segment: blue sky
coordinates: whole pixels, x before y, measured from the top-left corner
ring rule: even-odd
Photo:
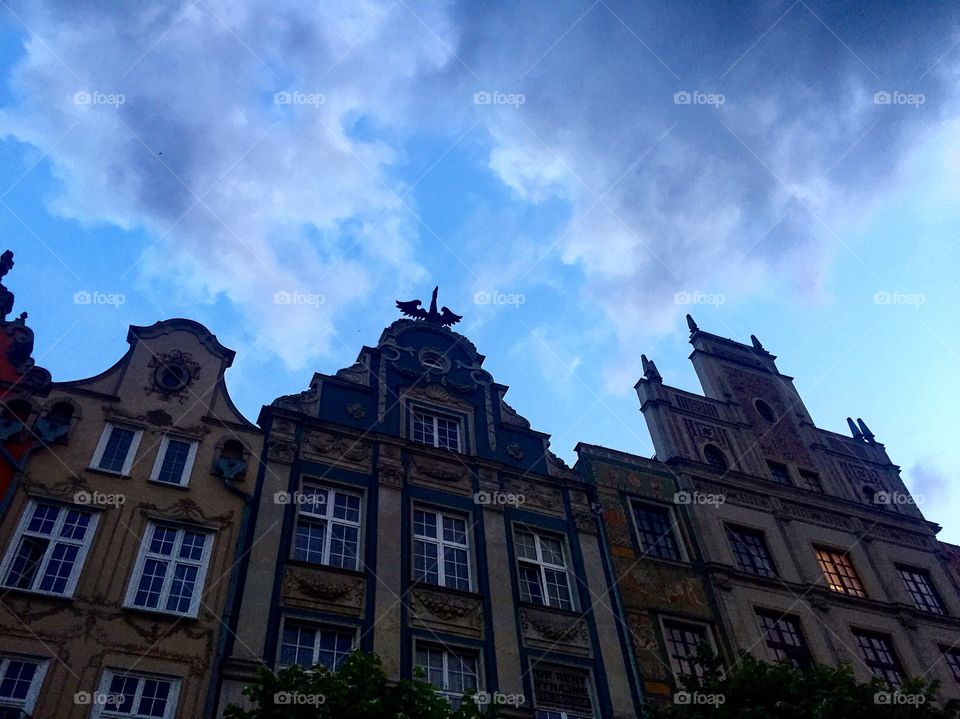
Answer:
[[[126,326],[179,315],[201,320],[239,355],[227,381],[238,406],[251,418],[273,397],[305,389],[312,371],[331,372],[350,363],[396,316],[393,299],[427,298],[435,283],[498,380],[511,386],[509,402],[554,438],[553,449],[570,462],[578,440],[648,455],[653,451],[633,392],[641,351],[656,360],[666,382],[696,391],[683,315],[689,311],[707,331],[744,340],[756,333],[793,377],[818,425],[845,432],[845,416],[864,417],[950,541],[960,541],[960,494],[952,481],[960,466],[956,441],[958,358],[960,124],[956,112],[960,50],[956,10],[879,2],[847,12],[842,3],[517,2],[484,4],[445,2],[174,2],[149,10],[112,2],[36,0],[0,8],[0,230],[18,262],[9,282],[37,334],[37,359],[62,381],[100,372],[124,352]],[[301,304],[277,303],[277,293],[298,294]],[[100,304],[74,301],[83,292],[98,293]],[[513,303],[477,303],[494,292]]]

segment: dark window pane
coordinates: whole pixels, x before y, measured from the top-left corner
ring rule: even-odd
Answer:
[[[641,549],[648,556],[679,561],[681,557],[679,548],[674,531],[674,527],[669,510],[662,507],[634,503],[633,507]]]

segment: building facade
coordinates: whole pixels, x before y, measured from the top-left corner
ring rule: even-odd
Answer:
[[[211,679],[220,647],[222,619],[230,614],[237,549],[250,503],[261,445],[260,430],[243,418],[230,401],[223,378],[235,355],[200,324],[176,318],[128,331],[129,350],[115,365],[93,378],[52,384],[44,397],[31,397],[22,422],[41,445],[14,478],[0,531],[0,676],[0,717],[149,717],[192,719],[209,714]]]
[[[643,678],[646,702],[656,705],[671,702],[684,677],[698,672],[701,645],[706,645],[724,659],[731,657],[704,564],[705,557],[688,512],[691,498],[673,473],[662,463],[600,446],[577,444],[578,460],[575,469],[595,488],[602,512],[603,538],[612,564],[615,587],[619,595],[620,615],[631,636],[630,658]]]
[[[127,354],[98,376],[58,383],[32,360],[33,336],[24,315],[9,321],[14,295],[0,282],[0,688],[0,717],[189,719],[221,716],[263,667],[338,665],[354,648],[379,654],[390,679],[412,678],[417,670],[454,702],[471,690],[514,719],[625,719],[642,715],[643,705],[675,701],[686,677],[703,674],[703,646],[729,665],[746,652],[771,662],[851,664],[862,681],[879,676],[896,686],[909,676],[940,680],[946,697],[960,697],[960,547],[938,541],[939,526],[925,519],[889,457],[863,420],[849,420],[849,436],[817,428],[790,379],[754,336],[748,345],[702,331],[688,316],[693,361],[703,392],[670,387],[647,357],[636,389],[656,452],[654,459],[580,442],[572,469],[550,452],[550,438],[514,410],[470,339],[450,329],[461,318],[418,301],[397,303],[403,314],[350,367],[313,377],[306,392],[276,398],[251,425],[231,403],[224,377],[235,356],[199,323],[179,318],[129,329]],[[0,279],[13,267],[10,252],[0,255]]]
[[[378,652],[391,678],[413,678],[415,666],[423,668],[429,681],[455,701],[469,689],[488,695],[508,716],[544,718],[635,717],[641,691],[633,664],[625,658],[629,632],[620,620],[590,487],[550,452],[548,435],[537,431],[503,400],[507,390],[482,367],[484,358],[467,338],[449,329],[450,316],[434,311],[419,319],[400,319],[385,329],[376,346],[363,348],[355,365],[330,375],[316,374],[306,392],[277,399],[259,416],[265,435],[262,487],[236,631],[225,666],[220,711],[227,703],[241,703],[240,689],[255,678],[255,668],[319,662],[335,667],[352,647]]]
[[[925,519],[901,479],[899,470],[863,421],[849,420],[850,437],[816,427],[790,378],[778,372],[775,359],[754,336],[748,345],[702,331],[688,315],[693,364],[704,391],[701,395],[666,386],[655,365],[644,358],[645,375],[636,386],[642,410],[653,439],[657,459],[678,478],[717,604],[720,622],[733,647],[769,661],[783,659],[799,665],[811,662],[851,664],[863,681],[877,675],[896,685],[907,676],[941,680],[945,696],[960,696],[958,649],[960,642],[960,590],[936,535],[940,527]]]
[[[14,294],[0,281],[0,513],[9,501],[8,491],[15,477],[25,464],[31,451],[42,445],[41,439],[28,429],[34,404],[48,393],[51,381],[50,372],[37,366],[32,356],[34,345],[34,334],[26,322],[27,312],[13,319],[7,319],[14,306]],[[8,249],[0,257],[0,279],[4,278],[14,266],[13,253]]]

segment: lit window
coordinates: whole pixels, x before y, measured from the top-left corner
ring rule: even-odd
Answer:
[[[468,525],[465,517],[421,508],[414,508],[414,578],[419,581],[467,591],[471,588],[470,573]]]
[[[889,636],[865,631],[853,631],[854,635],[863,660],[875,676],[895,687],[900,686],[904,680],[904,673],[894,650]]]
[[[150,479],[158,482],[180,486],[187,486],[198,446],[198,442],[180,439],[166,435],[162,439]]]
[[[780,463],[769,461],[767,464],[773,480],[779,484],[789,486],[792,484],[790,477],[789,471],[786,465]]]
[[[570,590],[563,543],[560,539],[523,529],[518,529],[515,533],[515,539],[521,600],[527,602],[564,609],[573,610],[573,603]]]
[[[14,719],[21,717],[30,716],[40,690],[47,665],[46,661],[29,657],[7,656],[0,656],[0,717]]]
[[[675,525],[669,508],[632,502],[631,504],[634,514],[640,547],[644,555],[656,558],[680,561],[682,557],[675,533]]]
[[[448,698],[454,708],[459,707],[463,694],[478,690],[478,656],[476,652],[464,650],[455,650],[437,645],[429,645],[419,644],[416,653],[416,666],[424,670],[426,681],[436,687],[439,693]]]
[[[811,663],[811,658],[801,630],[799,620],[793,616],[757,610],[757,613],[766,643],[778,661],[785,661],[797,668],[808,667]]]
[[[777,576],[774,564],[762,532],[740,527],[727,527],[727,535],[738,566],[741,570],[758,576],[769,577]]]
[[[413,415],[413,438],[415,442],[441,448],[461,452],[460,435],[460,422],[453,418],[419,411],[415,411]]]
[[[823,488],[818,473],[808,470],[800,469],[798,473],[800,479],[799,484],[802,488],[819,493],[823,493]]]
[[[129,474],[142,434],[142,430],[107,423],[96,448],[91,466],[96,469],[124,475]]]
[[[57,504],[30,500],[9,547],[2,566],[3,586],[42,593],[66,596],[72,595],[87,552],[91,544],[98,516],[95,512]]]
[[[706,628],[702,626],[671,621],[664,621],[664,628],[665,639],[671,664],[677,677],[691,677],[695,676],[702,679],[705,675],[706,669],[701,662],[704,652],[710,650]]]
[[[128,719],[172,719],[175,713],[180,684],[179,680],[161,676],[137,674],[106,669],[100,686],[99,697],[108,697],[112,700],[108,702],[97,702],[92,715],[93,719],[121,718]]]
[[[929,573],[925,570],[903,566],[898,566],[899,574],[919,610],[942,615],[946,613],[942,602],[932,583]]]
[[[128,593],[127,606],[193,617],[197,616],[213,540],[211,533],[201,530],[149,522],[141,548]]]
[[[861,581],[847,553],[841,551],[824,548],[816,548],[816,555],[825,579],[830,589],[834,591],[859,597],[866,597]]]
[[[359,542],[361,526],[361,497],[355,494],[320,486],[306,486],[298,496],[298,515],[293,553],[293,558],[300,561],[357,570],[359,555]]]
[[[323,626],[314,626],[298,623],[286,622],[283,629],[279,663],[281,667],[299,665],[305,668],[321,665],[331,671],[336,671],[353,650],[355,632],[341,627]]]

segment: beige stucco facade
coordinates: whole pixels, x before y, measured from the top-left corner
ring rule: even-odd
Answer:
[[[236,562],[236,551],[260,452],[260,433],[231,404],[223,377],[234,356],[203,326],[189,320],[170,320],[129,330],[129,350],[113,367],[92,378],[54,384],[46,398],[38,399],[29,423],[45,439],[17,478],[0,532],[0,607],[0,652],[5,657],[42,663],[27,706],[32,716],[87,719],[111,702],[162,701],[165,718],[190,719],[204,715]]]

